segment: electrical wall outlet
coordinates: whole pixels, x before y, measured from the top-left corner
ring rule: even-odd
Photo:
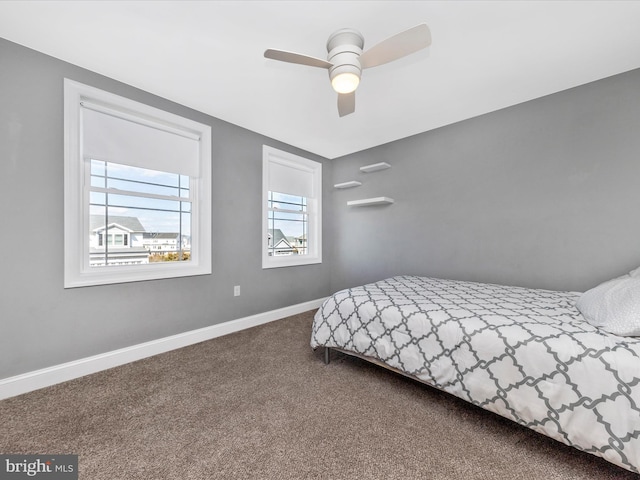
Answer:
[[[234,296],[240,296],[241,292],[240,294],[240,287],[241,286],[238,285],[234,286]]]

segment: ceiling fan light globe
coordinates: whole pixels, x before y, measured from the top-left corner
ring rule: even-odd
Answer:
[[[356,90],[359,84],[360,79],[359,76],[353,73],[348,72],[339,74],[332,78],[331,83],[333,88],[337,93],[344,94],[350,93]]]

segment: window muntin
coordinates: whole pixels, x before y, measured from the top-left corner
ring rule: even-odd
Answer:
[[[307,243],[309,224],[307,209],[307,198],[270,191],[268,195],[268,255],[308,255]]]
[[[92,223],[99,222],[98,217],[102,219],[100,230],[92,229],[90,236],[97,236],[97,247],[89,251],[90,267],[120,266],[140,263],[140,256],[131,256],[129,261],[109,262],[109,257],[121,255],[123,247],[129,247],[128,238],[131,233],[108,233],[106,247],[102,242],[103,230],[107,224],[109,231],[116,227],[118,219],[125,217],[137,221],[144,228],[141,232],[130,232],[143,238],[137,245],[132,244],[130,248],[141,247],[148,250],[147,263],[156,263],[163,261],[191,261],[190,250],[191,200],[188,176],[91,159],[87,171],[90,176],[89,201]],[[163,236],[166,248],[156,245],[159,234]],[[164,255],[161,259],[158,253],[150,250],[163,250]],[[95,261],[99,254],[104,256],[104,262]]]
[[[113,283],[207,274],[211,273],[211,127],[83,84],[65,79],[65,243],[65,288]],[[140,223],[139,218],[145,219],[150,231]],[[161,220],[148,220],[152,215],[161,216]],[[150,176],[144,180],[139,174],[144,171]]]

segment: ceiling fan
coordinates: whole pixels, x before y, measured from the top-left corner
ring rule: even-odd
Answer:
[[[349,28],[340,29],[332,34],[329,38],[326,46],[328,53],[326,60],[298,53],[274,49],[267,49],[264,53],[265,58],[286,62],[327,69],[333,89],[338,93],[338,111],[340,117],[353,113],[355,109],[355,91],[359,84],[362,70],[391,62],[427,47],[431,44],[431,36],[429,27],[425,24],[421,24],[392,36],[363,52],[364,38],[357,30]]]

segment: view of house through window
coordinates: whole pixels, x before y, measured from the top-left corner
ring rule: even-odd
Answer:
[[[268,196],[268,238],[267,247],[269,256],[286,255],[304,255],[308,254],[307,244],[308,224],[307,201],[306,197],[302,197],[269,191]]]
[[[89,267],[99,267],[119,265],[147,264],[157,262],[189,261],[191,257],[191,202],[188,176],[95,160],[90,160],[90,188]]]

